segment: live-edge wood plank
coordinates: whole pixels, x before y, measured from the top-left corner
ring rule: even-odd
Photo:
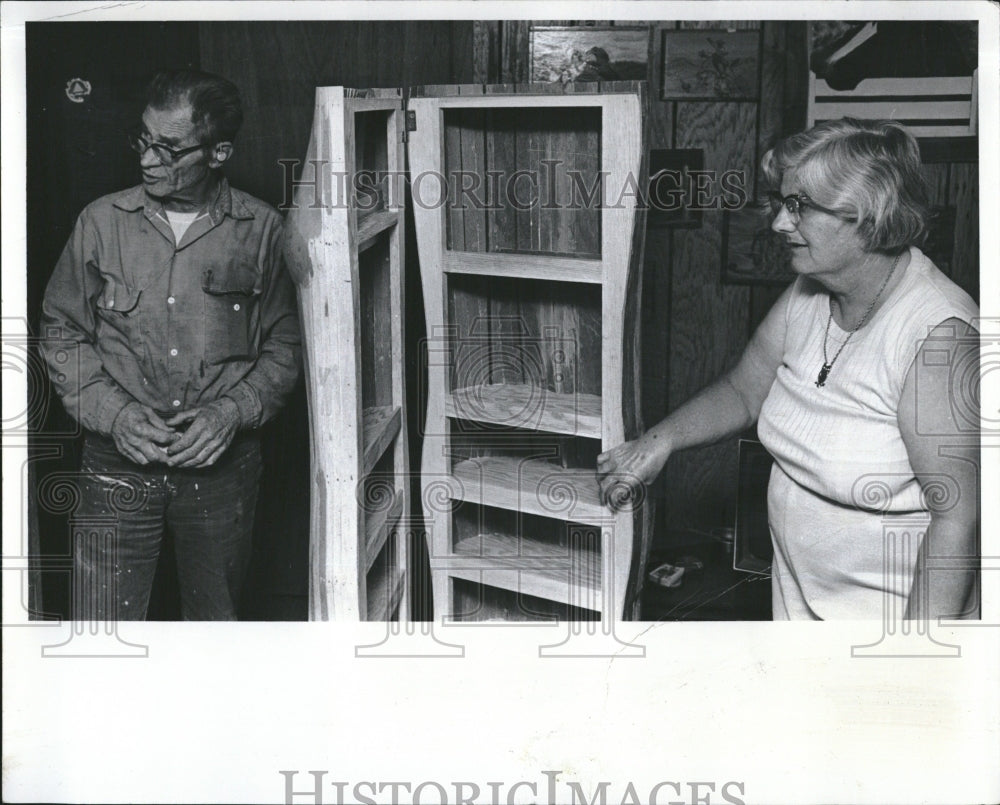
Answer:
[[[480,582],[482,571],[491,571],[493,585],[516,590],[521,593],[566,603],[577,604],[581,597],[587,598],[594,609],[601,608],[601,556],[599,551],[555,546],[518,535],[491,533],[483,533],[463,538],[455,543],[454,558],[444,558],[440,564],[454,576]],[[505,577],[497,571],[508,571]]]
[[[601,260],[519,253],[481,253],[473,251],[450,251],[445,254],[444,270],[449,273],[530,279],[537,279],[594,284],[599,284],[604,279]]]
[[[360,597],[338,597],[335,578],[347,568],[354,568],[359,589],[364,590],[363,558],[359,554],[359,506],[342,504],[345,500],[354,503],[362,438],[357,427],[343,427],[343,422],[358,422],[361,406],[358,338],[360,300],[356,256],[349,254],[350,234],[349,210],[323,197],[319,208],[311,203],[297,203],[291,208],[285,228],[284,255],[291,274],[298,284],[305,345],[305,359],[312,447],[314,485],[311,497],[310,568],[310,618],[321,620],[335,618],[360,619]],[[354,154],[341,88],[316,89],[313,130],[306,159],[326,159],[332,170],[348,171]],[[349,290],[344,291],[345,273]]]
[[[456,389],[446,401],[448,416],[510,427],[594,438],[601,438],[601,399],[598,395],[581,393],[558,394],[539,387],[522,384],[494,384],[468,388]]]
[[[519,511],[560,520],[600,525],[613,520],[613,512],[600,504],[598,484],[593,470],[577,469],[565,469],[545,461],[497,456],[487,456],[459,461],[454,468],[454,476],[458,484],[455,490],[456,499]]]

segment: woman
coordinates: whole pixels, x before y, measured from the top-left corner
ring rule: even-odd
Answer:
[[[602,497],[613,497],[619,484],[631,487],[652,482],[674,451],[719,440],[757,423],[759,438],[775,459],[768,492],[768,514],[774,547],[772,601],[774,619],[880,618],[888,605],[907,616],[976,617],[978,460],[978,410],[969,410],[978,393],[977,308],[971,298],[941,273],[915,245],[925,229],[926,197],[917,142],[894,124],[846,119],[827,122],[785,140],[763,156],[763,172],[772,192],[773,230],[784,236],[797,279],[780,297],[752,338],[736,367],[635,441],[625,443],[597,457]],[[905,530],[924,539],[894,543],[883,536],[899,531],[882,525],[910,516],[919,526]]]

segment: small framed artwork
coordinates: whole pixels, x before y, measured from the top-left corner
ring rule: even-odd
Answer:
[[[530,57],[531,81],[549,83],[646,80],[647,76],[650,28],[646,26],[612,26],[572,27],[538,26],[530,30]]]
[[[771,215],[766,204],[746,206],[738,210],[726,211],[724,215],[722,246],[722,282],[732,284],[761,285],[783,285],[792,281],[796,276],[790,265],[790,256],[781,236],[770,229]]]
[[[756,30],[734,31],[705,29],[701,30],[663,30],[662,35],[663,68],[661,96],[662,100],[709,100],[752,101],[758,98],[760,54],[760,32]]]
[[[702,212],[692,202],[692,172],[701,172],[704,165],[704,149],[651,149],[649,155],[649,204],[647,214],[647,228],[657,229],[662,228],[678,229],[699,228],[702,223]]]
[[[738,443],[738,485],[734,533],[733,568],[740,571],[761,574],[768,574],[773,560],[773,547],[767,515],[767,493],[773,458],[758,440],[740,439]]]

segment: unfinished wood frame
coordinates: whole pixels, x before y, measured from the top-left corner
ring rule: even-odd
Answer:
[[[649,535],[649,508],[641,503],[624,512],[601,505],[595,473],[596,454],[640,433],[638,307],[644,223],[636,192],[645,187],[644,84],[623,82],[615,84],[424,87],[408,101],[417,127],[410,135],[409,156],[428,339],[428,397],[421,474],[436,618],[524,620],[554,616],[607,621],[635,615]],[[596,176],[604,201],[576,206],[554,199],[517,204],[506,194],[511,176],[551,173],[535,184],[567,199],[593,189]],[[423,176],[444,177],[453,192],[446,204],[421,198],[420,181]],[[501,203],[493,203],[489,179],[505,185]]]
[[[403,150],[404,114],[400,90],[352,90],[339,87],[318,87],[312,133],[300,182],[296,186],[285,229],[285,260],[297,286],[304,339],[311,447],[311,497],[309,615],[311,620],[383,620],[407,617],[409,565],[406,531],[398,525],[409,515],[409,474],[403,340],[404,199],[393,177],[401,176],[405,166]]]

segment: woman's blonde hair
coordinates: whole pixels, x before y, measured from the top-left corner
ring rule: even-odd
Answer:
[[[766,152],[762,159],[763,174],[769,185],[777,190],[786,174],[793,175],[800,191],[823,206],[857,220],[859,233],[868,251],[895,252],[921,241],[928,215],[927,186],[922,173],[919,147],[914,137],[896,123],[845,118],[823,122],[804,132],[788,137]]]

